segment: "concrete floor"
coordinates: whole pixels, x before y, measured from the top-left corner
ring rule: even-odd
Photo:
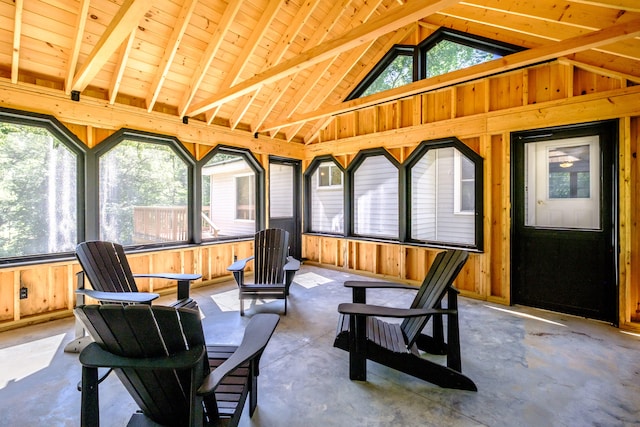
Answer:
[[[245,408],[241,426],[570,426],[640,426],[640,336],[623,332],[607,324],[524,307],[508,307],[461,298],[460,313],[463,372],[477,384],[478,392],[443,389],[371,362],[368,367],[368,383],[348,380],[348,354],[332,347],[338,315],[337,304],[350,301],[350,291],[341,286],[344,280],[363,278],[352,274],[304,265],[297,275],[289,301],[289,312],[281,321],[262,358],[258,407],[252,419]],[[75,388],[81,376],[76,354],[63,353],[63,348],[73,337],[74,321],[70,318],[0,333],[0,426],[79,426],[80,393]],[[275,301],[249,308],[244,319],[238,315],[237,291],[232,281],[223,284],[193,289],[205,317],[203,323],[208,342],[239,343],[244,324],[257,312],[282,312],[283,301]],[[110,376],[100,387],[101,422],[103,426],[122,426],[137,408],[115,376]],[[369,302],[405,306],[413,297],[410,291],[382,291],[374,297],[369,293]]]

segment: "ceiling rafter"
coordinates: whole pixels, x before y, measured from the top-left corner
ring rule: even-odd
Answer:
[[[389,38],[377,55],[376,60],[370,62],[368,67],[363,68],[354,80],[354,82],[348,89],[350,92],[360,82],[393,46],[403,40],[416,28],[416,24],[411,24],[395,32],[393,36]],[[349,73],[354,66],[349,64],[357,64],[365,51],[358,56],[358,52],[354,51],[354,57],[348,59],[344,61],[347,66],[337,72],[332,78],[328,87],[330,89],[318,94],[315,99],[311,102],[310,107],[307,111],[314,110],[320,107],[335,90],[345,75]],[[307,144],[316,138],[320,131],[331,118],[323,118],[313,125],[310,131],[305,135],[304,140]]]
[[[138,26],[139,22],[152,6],[154,0],[125,0],[124,2],[98,42],[93,49],[91,53],[73,79],[72,90],[80,92],[84,90],[95,76],[109,59],[114,52],[118,49],[125,38],[129,36],[134,28]]]
[[[71,92],[72,81],[76,69],[83,37],[88,16],[88,12],[90,4],[90,0],[81,0],[79,6],[77,18],[75,26],[75,35],[68,59],[67,68],[65,75],[65,92],[68,96]]]
[[[320,109],[309,113],[296,115],[285,122],[266,123],[262,129],[266,131],[305,121],[314,120],[329,116],[343,113],[406,97],[475,79],[572,54],[640,35],[640,20],[635,20],[624,24],[621,24],[597,31],[512,54],[505,57],[423,80],[416,81],[411,84],[350,101]]]
[[[23,12],[23,0],[15,0],[15,5],[13,43],[12,57],[11,68],[11,82],[15,84],[18,82],[19,65],[20,57],[20,43],[22,30]]]
[[[210,67],[212,62],[216,55],[220,47],[226,33],[232,24],[242,4],[242,0],[231,0],[227,5],[220,21],[217,25],[212,37],[202,58],[192,75],[191,81],[187,87],[183,98],[179,105],[179,115],[183,116],[187,115],[187,110]]]
[[[262,85],[270,83],[295,73],[304,68],[309,67],[341,53],[347,51],[371,40],[409,24],[458,2],[458,0],[432,0],[428,1],[415,1],[398,7],[370,22],[359,26],[338,37],[321,44],[273,67],[268,70],[242,82],[232,88],[198,103],[192,106],[187,112],[190,116],[202,113],[222,103],[235,99],[248,93]]]
[[[226,77],[221,86],[225,90],[235,84],[238,80],[249,60],[258,46],[259,41],[262,39],[268,28],[276,16],[284,0],[277,1],[269,1],[266,9],[262,12],[261,17],[247,42]],[[250,105],[252,100],[257,96],[257,91],[252,95],[248,95],[244,102],[240,102],[239,108],[236,108],[230,119],[230,126],[233,130],[242,119]]]
[[[155,75],[150,87],[150,92],[146,99],[147,111],[152,111],[174,59],[187,28],[196,6],[198,0],[185,0],[183,4],[175,24],[171,35],[166,45],[163,56],[158,67],[158,71]]]
[[[116,68],[116,72],[113,73],[112,80],[110,85],[109,94],[109,103],[113,105],[117,97],[118,92],[130,52],[134,42],[136,33],[136,28],[134,28],[130,35],[121,47],[121,50]]]
[[[315,9],[319,2],[306,1],[296,13],[293,21],[288,25],[287,30],[282,36],[271,53],[266,56],[265,65],[262,70],[263,72],[271,66],[280,62],[291,45],[293,41],[297,36]],[[232,115],[237,117],[237,122],[241,120],[243,115],[247,110],[262,88],[262,86],[257,86],[255,93],[251,96],[245,96],[241,101]],[[273,91],[277,94],[284,94],[281,87],[277,86]],[[262,108],[257,117],[265,117]],[[252,123],[250,128],[254,129],[258,127]],[[230,91],[231,86],[223,88]],[[264,107],[265,111],[269,107]],[[270,99],[274,99],[273,95]]]
[[[346,1],[339,10],[333,10],[323,21],[323,27],[327,29],[324,31],[318,31],[306,42],[304,50],[317,46],[325,40],[330,31],[336,23],[341,11],[346,10]],[[383,1],[379,0],[368,7],[370,8],[361,8],[350,18],[351,28],[360,23],[364,23],[368,21]],[[277,101],[273,101],[267,107],[262,109],[257,121],[252,122],[252,129],[258,129],[264,122],[272,112],[275,107]],[[296,89],[296,96],[293,98],[298,98],[298,102],[302,101],[312,87],[308,86],[305,88],[300,88]],[[293,79],[286,81],[286,88],[280,80],[277,84],[283,95],[293,85]],[[332,65],[339,55],[337,55],[326,60],[325,69]],[[312,70],[312,76],[305,81],[309,83],[320,78],[317,72],[314,78]],[[319,63],[315,68],[319,68],[321,73],[323,67]]]

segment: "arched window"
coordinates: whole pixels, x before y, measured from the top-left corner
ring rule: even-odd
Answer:
[[[331,156],[325,156],[314,159],[305,173],[306,217],[307,231],[319,233],[337,234],[344,235],[344,171],[341,165]]]
[[[352,234],[356,236],[392,239],[399,239],[399,164],[389,153],[381,149],[373,149],[360,152],[350,165],[348,170],[351,178],[351,190]]]
[[[191,204],[190,190],[193,180],[192,176],[195,162],[179,141],[170,137],[127,130],[121,130],[97,146],[98,179],[99,239],[114,241],[124,245],[140,245],[159,244],[189,241],[192,235],[190,221]]]
[[[222,146],[216,148],[203,159],[201,168],[202,182],[202,240],[211,240],[240,237],[253,235],[260,227],[263,218],[264,170],[252,154],[246,150]]]
[[[28,258],[72,252],[82,234],[84,219],[81,208],[84,202],[82,191],[85,146],[54,117],[24,113],[19,111],[0,108],[0,187],[0,259]]]
[[[408,201],[408,235],[410,241],[445,246],[458,246],[478,249],[482,249],[482,190],[483,162],[480,156],[457,139],[449,139],[422,143],[412,154],[406,163],[409,194]]]

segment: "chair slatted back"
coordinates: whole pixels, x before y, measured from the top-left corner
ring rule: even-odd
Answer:
[[[287,258],[289,245],[289,234],[287,230],[272,228],[259,231],[255,236],[254,257],[255,278],[254,283],[259,284],[284,284],[284,266],[287,262]]]
[[[138,292],[137,286],[122,246],[116,243],[101,241],[87,241],[79,244],[76,249],[76,256],[84,272],[92,286],[96,291],[113,292]]]
[[[87,305],[76,308],[76,311],[96,342],[107,351],[122,356],[140,358],[167,357],[187,349],[206,345],[198,311],[184,308],[177,309],[170,307],[142,305]],[[192,379],[190,370],[157,370],[124,368],[114,370],[132,397],[147,416],[162,425],[188,425],[190,417],[190,391],[192,387]],[[209,366],[205,357],[200,375],[196,380],[198,385],[203,377],[209,373]]]
[[[449,289],[468,258],[468,252],[460,250],[448,250],[437,254],[431,267],[410,307],[413,308],[439,308],[441,301]],[[406,318],[401,324],[401,328],[407,339],[407,346],[409,347],[414,344],[423,329],[431,316]]]

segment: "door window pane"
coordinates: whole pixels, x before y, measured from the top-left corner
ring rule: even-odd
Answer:
[[[0,123],[0,257],[14,257],[67,252],[72,251],[77,243],[77,182],[78,178],[77,163],[77,155],[68,148],[64,142],[46,128],[42,127],[11,123]]]
[[[100,175],[99,189],[100,219],[100,238],[126,245],[188,240],[188,165],[167,145],[125,139],[101,157],[99,161]]]
[[[293,217],[294,190],[294,168],[290,165],[275,163],[271,163],[269,171],[270,207],[270,217],[275,218],[289,218]]]
[[[399,233],[398,208],[398,170],[387,158],[381,155],[366,157],[354,173],[354,233],[358,235],[391,238],[398,238]]]
[[[571,147],[554,147],[549,150],[548,159],[549,181],[549,198],[554,199],[581,198],[590,198],[590,165],[589,158],[590,154],[588,145],[580,145]]]
[[[530,142],[525,144],[525,189],[525,225],[549,228],[600,229],[600,186],[599,141],[598,136],[584,137],[546,141]]]
[[[202,169],[202,187],[203,191],[202,214],[202,233],[203,239],[208,239],[222,237],[234,237],[253,234],[256,230],[255,222],[256,214],[256,173],[243,155],[232,153],[227,153],[221,150],[212,157]]]

